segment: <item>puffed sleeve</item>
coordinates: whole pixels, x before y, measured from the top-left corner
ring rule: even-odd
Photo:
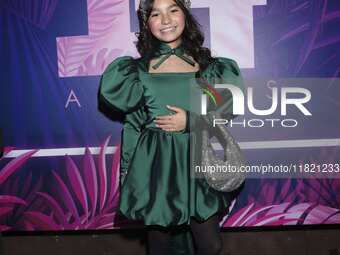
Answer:
[[[116,59],[107,67],[102,75],[98,92],[98,109],[105,114],[108,111],[112,111],[118,114],[123,114],[132,112],[140,107],[143,103],[143,95],[144,89],[139,79],[138,71],[136,61],[130,56],[124,56]]]
[[[214,87],[214,84],[210,84],[215,80],[217,81],[234,85],[240,89],[244,94],[244,85],[242,76],[240,70],[236,61],[232,59],[221,57],[217,57],[214,62],[209,65],[202,73],[202,79],[207,82],[210,86]],[[213,100],[207,100],[207,112],[214,111],[218,112],[223,119],[232,119],[236,117],[236,115],[233,115],[233,101],[231,92],[227,89],[215,89],[219,94],[222,104],[216,97],[217,104],[214,103]],[[186,131],[194,130],[195,127],[199,126],[200,121],[204,120],[208,124],[212,125],[212,119],[210,119],[205,115],[198,115],[197,113],[190,111],[186,111],[187,122],[186,123]]]

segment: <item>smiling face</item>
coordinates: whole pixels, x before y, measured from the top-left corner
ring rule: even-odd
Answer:
[[[148,20],[148,24],[150,29],[152,33],[157,39],[166,43],[172,48],[176,47],[182,42],[181,36],[185,26],[185,16],[181,8],[172,0],[155,0],[153,5],[153,9]]]

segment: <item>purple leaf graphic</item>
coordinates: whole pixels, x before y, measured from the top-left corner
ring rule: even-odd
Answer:
[[[39,192],[37,192],[37,194],[45,198],[50,206],[50,207],[55,213],[57,218],[62,222],[64,226],[69,226],[68,221],[67,223],[66,217],[63,211],[63,210],[55,199],[49,195],[45,193]]]
[[[226,216],[228,220],[223,219],[225,223],[220,226],[270,226],[285,225],[308,224],[328,224],[326,222],[339,223],[340,215],[340,209],[337,209],[325,206],[320,205],[316,206],[310,210],[309,209],[313,205],[310,203],[302,203],[291,206],[287,211],[288,206],[289,208],[289,203],[282,203],[284,204],[272,205],[264,206],[251,211],[251,208],[255,205],[253,204],[248,205],[237,211],[231,218],[230,213]],[[262,218],[260,215],[260,213],[265,211],[268,210]]]
[[[30,188],[30,192],[29,193],[25,198],[26,203],[30,206],[27,207],[31,207],[33,206],[32,202],[35,200],[36,196],[36,192],[41,188],[43,180],[42,181],[43,177],[41,176],[39,176],[39,178],[37,182],[34,186]],[[17,209],[15,213],[15,217],[20,217],[20,215],[22,215],[25,210],[28,210],[28,208],[22,207],[21,205],[21,207]],[[24,185],[31,185],[30,179],[26,179]]]
[[[59,77],[86,75],[96,75],[101,74],[106,66],[115,58],[122,55],[113,54],[118,52],[111,48],[108,51],[107,47],[112,47],[109,42],[114,32],[117,32],[117,23],[116,21],[124,12],[125,1],[99,0],[89,1],[87,7],[89,35],[83,36],[61,37],[57,37],[57,46]],[[106,50],[111,53],[106,54]]]
[[[33,204],[31,203],[34,198],[33,193],[35,193],[37,189],[40,189],[41,185],[42,176],[39,177],[38,183],[35,187],[31,188],[32,179],[32,175],[31,171],[28,175],[22,182],[21,177],[26,177],[25,175],[18,171],[19,167],[22,166],[25,161],[30,158],[30,157],[39,150],[34,150],[23,154],[13,159],[8,163],[4,166],[0,172],[1,180],[1,186],[0,205],[1,203],[0,212],[0,224],[4,227],[1,229],[5,230],[12,229],[13,226],[18,228],[22,227],[22,220],[23,212],[28,210]]]
[[[0,225],[0,231],[5,231],[11,229],[11,227],[9,226],[4,225]]]
[[[300,220],[304,219],[300,217],[302,217],[305,212],[306,214],[307,210],[313,205],[310,203],[300,203],[302,204],[298,204],[291,207],[287,212],[290,213],[290,217],[297,218],[301,219]],[[287,225],[295,225],[301,223],[298,221],[293,221],[288,224],[284,224]]]
[[[30,215],[26,217],[24,222],[25,226],[36,229],[42,227],[45,229],[55,227],[59,229],[106,229],[114,227],[115,209],[119,192],[118,191],[119,180],[117,180],[118,176],[119,156],[119,146],[113,159],[112,166],[109,172],[105,158],[105,154],[111,135],[102,144],[98,158],[98,168],[96,168],[92,154],[88,148],[85,149],[85,154],[83,160],[83,168],[79,169],[74,161],[68,156],[66,156],[66,169],[67,173],[60,175],[53,171],[51,177],[53,181],[50,186],[50,194],[46,192],[35,192],[39,197],[39,207],[32,208],[29,213],[39,212],[39,214]],[[93,206],[86,210],[84,205]],[[98,193],[98,182],[101,186]],[[38,206],[38,201],[34,203]],[[97,207],[97,201],[100,201]],[[107,180],[111,180],[109,184]]]
[[[338,224],[340,221],[340,213],[336,213],[338,214],[335,214],[327,219],[324,223],[325,224]]]
[[[249,212],[254,205],[255,204],[252,204],[248,205],[240,210],[231,217],[226,223],[227,226],[233,226],[237,225],[240,220]]]
[[[23,200],[20,198],[13,196],[4,195],[0,195],[0,203],[16,203],[24,205],[27,205],[27,203]]]
[[[0,217],[3,215],[7,214],[9,212],[13,209],[13,206],[1,206],[0,213]]]
[[[66,174],[68,175],[72,188],[76,195],[82,206],[84,211],[88,218],[88,207],[86,190],[81,176],[77,167],[71,158],[67,155],[66,154],[66,159],[68,163],[66,165]]]
[[[29,158],[35,153],[39,150],[32,150],[17,157],[12,160],[1,170],[0,175],[0,185],[7,179],[9,175],[10,175],[19,167]]]
[[[62,230],[62,228],[61,226],[56,224],[52,217],[51,217],[39,212],[34,212],[30,211],[32,212],[25,212],[24,217],[36,226],[35,230],[36,229],[43,230],[52,230],[50,229],[58,230]]]
[[[236,225],[238,226],[242,226],[251,219],[255,216],[259,214],[259,213],[268,209],[271,208],[275,207],[275,205],[268,205],[270,206],[266,206],[258,208],[253,211],[249,213],[248,214],[244,219],[239,222],[240,223]]]
[[[84,177],[90,200],[92,207],[92,216],[96,215],[95,214],[97,202],[98,192],[97,176],[95,164],[91,153],[89,149],[87,147],[85,150],[85,154],[83,166],[84,172]]]
[[[312,209],[306,217],[304,223],[305,224],[321,224],[326,220],[328,219],[330,215],[332,215],[336,213],[339,213],[339,209],[333,208],[326,206],[320,205],[318,205]]]
[[[290,223],[298,220],[294,219],[279,219],[281,220],[276,220],[270,221],[267,223],[260,225],[263,226],[272,226],[287,225],[287,223]]]
[[[105,154],[108,143],[111,137],[110,135],[105,141],[103,145],[100,150],[99,159],[99,170],[100,190],[100,210],[102,210],[103,209],[107,193],[107,184],[106,167]]]
[[[285,212],[285,211],[288,207],[290,204],[290,202],[287,202],[273,206],[270,210],[269,209],[265,215],[270,215],[275,213],[284,212]]]
[[[52,172],[57,181],[58,186],[59,186],[61,191],[63,195],[59,197],[63,200],[63,201],[69,211],[73,213],[72,214],[75,218],[78,224],[80,223],[79,215],[77,209],[77,208],[71,194],[70,193],[66,185],[59,175],[54,171],[52,169]]]
[[[284,216],[286,216],[290,214],[288,213],[275,213],[277,214],[267,215],[246,226],[261,226],[276,223],[278,219]],[[286,222],[292,220],[299,220],[297,219],[287,219],[283,222]]]
[[[5,146],[4,148],[3,155],[0,159],[4,158],[8,153],[14,149],[15,149],[15,147],[9,146]]]

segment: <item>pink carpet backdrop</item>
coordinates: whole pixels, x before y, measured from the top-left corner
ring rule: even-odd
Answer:
[[[106,229],[142,226],[142,222],[130,221],[122,217],[115,217],[119,194],[119,161],[121,124],[110,121],[97,111],[97,91],[101,74],[107,65],[119,56],[128,55],[139,57],[133,42],[138,29],[136,11],[139,0],[83,0],[77,1],[55,0],[3,0],[0,4],[0,37],[5,39],[0,42],[0,69],[3,89],[0,98],[6,107],[1,107],[2,118],[0,122],[6,145],[4,156],[0,160],[0,231],[13,231]],[[338,130],[340,126],[338,115],[340,108],[338,79],[340,67],[340,38],[337,31],[340,24],[340,3],[324,0],[281,0],[221,1],[195,0],[192,4],[192,11],[198,18],[206,37],[204,45],[212,50],[213,55],[232,58],[238,62],[244,76],[248,81],[251,77],[290,78],[319,78],[325,86],[321,88],[305,82],[312,93],[312,101],[307,106],[313,113],[312,121],[293,112],[302,125],[292,129],[264,127],[255,129],[250,127],[230,129],[244,150],[248,164],[266,163],[332,165],[339,164],[340,158]],[[245,186],[233,200],[231,206],[221,217],[220,226],[225,227],[330,224],[340,224],[340,178],[257,178],[246,180]],[[253,100],[261,98],[258,91]]]

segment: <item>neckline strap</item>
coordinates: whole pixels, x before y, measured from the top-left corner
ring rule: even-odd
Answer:
[[[173,49],[172,49],[166,44],[162,42],[161,43],[159,49],[155,53],[154,57],[157,57],[165,54],[156,64],[152,66],[153,69],[157,69],[170,55],[174,54],[193,66],[195,66],[195,62],[183,55],[185,52],[185,51],[182,46],[182,44]]]

